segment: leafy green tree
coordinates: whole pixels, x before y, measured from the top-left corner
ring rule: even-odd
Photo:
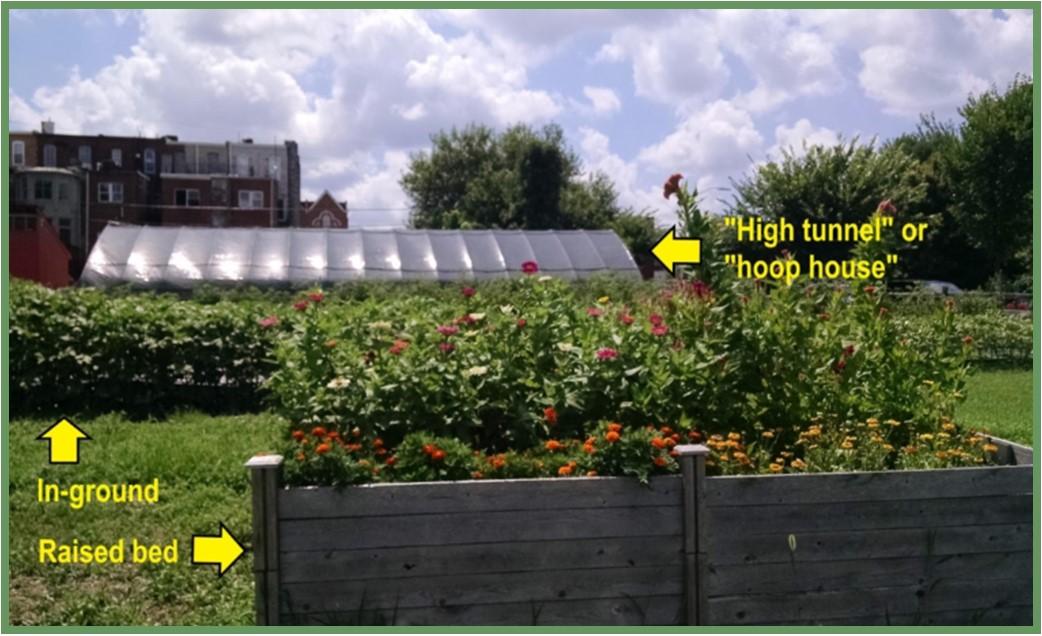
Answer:
[[[514,125],[499,134],[487,126],[472,125],[460,130],[441,131],[432,136],[432,149],[414,154],[400,183],[413,204],[412,225],[419,228],[486,228],[490,227],[540,229],[604,228],[609,226],[620,212],[614,187],[606,176],[598,174],[586,179],[581,179],[582,168],[579,156],[566,145],[562,128],[551,124],[537,130],[525,125]]]
[[[964,232],[981,251],[982,261],[995,276],[1030,288],[1032,254],[1033,100],[1033,84],[1031,78],[1017,77],[1003,94],[994,89],[969,99],[959,112],[965,120],[959,129],[961,140],[947,162],[953,185],[954,215]]]
[[[867,222],[883,200],[889,200],[897,209],[897,224],[922,220],[921,206],[926,190],[916,160],[899,147],[879,147],[873,142],[864,145],[855,139],[830,146],[805,146],[802,154],[785,148],[780,159],[763,164],[749,177],[731,182],[736,195],[726,211],[732,215],[760,217],[766,221],[787,220],[796,226],[795,241],[783,246],[802,261],[811,253],[822,259],[839,259],[848,257],[852,244],[803,242],[801,227],[804,220],[815,222]],[[745,242],[739,244],[741,251],[761,259],[767,254],[752,244]]]

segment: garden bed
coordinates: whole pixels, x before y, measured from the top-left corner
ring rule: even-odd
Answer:
[[[281,457],[271,455],[252,458],[257,622],[261,624],[500,624],[513,625],[704,624],[1031,624],[1032,450],[996,439],[998,466],[905,471],[705,477],[706,447],[680,446],[681,475],[654,476],[646,486],[631,478],[530,479],[286,488],[281,483]]]

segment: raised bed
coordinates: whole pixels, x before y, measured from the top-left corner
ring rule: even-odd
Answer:
[[[280,485],[281,457],[259,455],[247,463],[253,474],[254,560],[257,624],[651,625],[672,624],[992,624],[1027,625],[1032,623],[1032,450],[997,439],[1002,466],[940,470],[731,477],[704,477],[704,446],[681,446],[683,475],[654,478],[647,487],[627,478],[544,479],[371,485],[345,488],[285,488]]]

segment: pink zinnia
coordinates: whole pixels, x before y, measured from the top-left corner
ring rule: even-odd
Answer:
[[[308,300],[300,300],[293,304],[293,308],[297,311],[304,312],[308,307]]]
[[[450,353],[455,349],[455,345],[450,342],[443,342],[439,344],[440,350],[444,353]]]
[[[314,303],[321,303],[324,299],[324,295],[322,291],[317,291],[308,294],[309,300]]]
[[[663,324],[659,324],[651,327],[650,333],[655,336],[663,336],[667,334],[669,330],[667,325]]]
[[[612,348],[608,347],[604,347],[597,350],[596,355],[599,360],[612,360],[618,358],[618,351]]]
[[[657,326],[661,325],[665,322],[662,316],[657,314],[651,314],[649,317],[649,321],[652,325]]]
[[[475,288],[467,286],[469,287],[463,287],[461,291],[463,296],[468,298],[473,297],[476,293]]]
[[[633,324],[634,320],[633,316],[627,313],[623,313],[619,315],[619,319],[624,325],[628,326]]]
[[[457,334],[459,331],[458,327],[450,325],[439,325],[436,330],[442,335],[448,337]]]
[[[521,264],[521,269],[524,274],[529,275],[537,273],[539,270],[538,264],[534,261],[526,261]]]
[[[526,327],[527,323],[526,319],[522,318],[518,319],[516,324],[519,329],[524,329],[522,328]]]
[[[271,328],[277,326],[279,323],[279,319],[276,315],[272,315],[261,319],[258,322],[260,326],[265,329]]]
[[[602,311],[595,307],[589,307],[586,311],[587,315],[591,317],[599,317],[602,315]]]

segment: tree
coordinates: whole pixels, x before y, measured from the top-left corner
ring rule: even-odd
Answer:
[[[890,200],[898,211],[898,224],[922,219],[919,210],[926,190],[915,159],[898,147],[878,148],[874,142],[863,144],[856,139],[831,146],[804,146],[802,154],[786,148],[779,160],[762,163],[750,177],[731,182],[736,195],[727,210],[729,214],[760,217],[768,221],[787,220],[797,227],[796,240],[784,246],[802,261],[811,253],[822,259],[847,259],[852,244],[810,243],[802,240],[800,227],[805,219],[814,222],[866,222],[883,200]],[[739,243],[741,251],[763,259],[764,251],[746,243]]]
[[[562,129],[554,124],[537,130],[525,125],[515,125],[498,134],[487,126],[473,125],[460,130],[442,131],[432,136],[432,150],[414,154],[400,184],[412,202],[412,226],[420,228],[477,228],[572,229],[608,227],[620,213],[615,190],[609,179],[600,173],[582,180],[582,167],[578,156],[566,145]]]
[[[1032,268],[1033,84],[1031,78],[1017,77],[1002,95],[995,88],[969,100],[959,111],[965,120],[959,129],[961,140],[947,162],[953,184],[954,216],[967,236],[979,248],[989,271],[1000,278],[1009,281],[1020,279],[1019,285],[1029,288]]]

